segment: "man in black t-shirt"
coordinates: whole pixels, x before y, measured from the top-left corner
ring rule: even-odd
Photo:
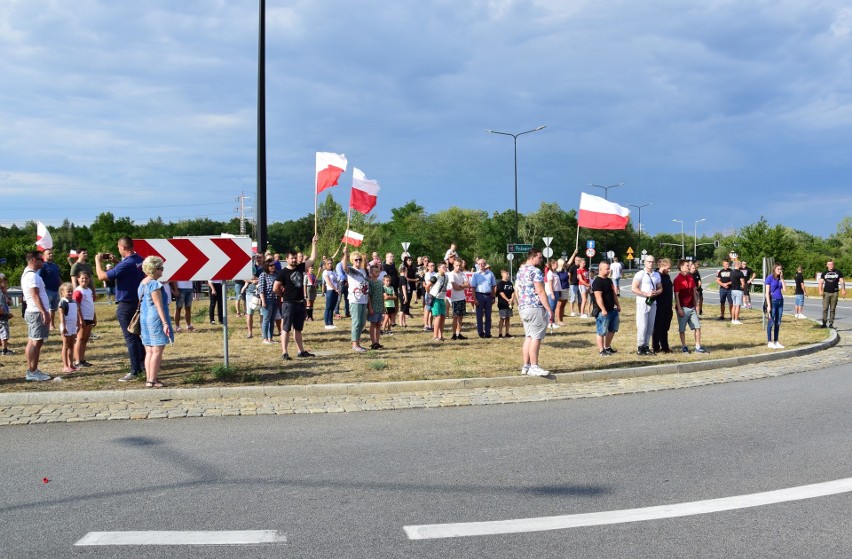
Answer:
[[[806,296],[802,266],[797,266],[797,271],[794,277],[795,287],[794,293],[795,299],[795,318],[800,319],[807,318],[803,313],[804,300]]]
[[[620,307],[615,287],[609,276],[610,271],[608,262],[600,262],[598,275],[593,281],[591,287],[594,302],[593,309],[596,320],[596,340],[599,353],[602,357],[611,355],[617,352],[611,346],[612,340],[619,327],[619,319]]]
[[[719,286],[720,308],[720,315],[717,319],[721,321],[725,320],[725,303],[727,302],[730,308],[732,306],[731,287],[731,271],[729,261],[725,260],[723,263],[723,268],[717,272],[717,278],[716,282]]]
[[[745,280],[742,270],[735,266],[730,272],[730,291],[732,304],[731,305],[731,323],[737,325],[742,323],[739,319],[740,311],[743,303]]]
[[[565,262],[571,262],[567,269],[569,276],[569,306],[570,316],[575,316],[578,314],[582,314],[580,308],[581,301],[579,291],[579,280],[578,271],[581,258],[576,257],[577,251],[576,248],[570,257]],[[577,313],[574,312],[575,302],[577,309]]]
[[[823,299],[823,310],[821,328],[827,327],[833,328],[833,325],[838,298],[838,289],[844,298],[846,295],[846,291],[843,273],[836,269],[833,260],[827,261],[827,269],[821,273],[819,284],[819,293]]]
[[[748,266],[746,261],[742,261],[740,264],[740,271],[742,272],[744,280],[743,301],[743,307],[750,309],[752,308],[750,294],[753,281],[755,277],[755,271]]]
[[[689,272],[693,277],[696,286],[695,291],[697,296],[696,307],[699,315],[703,315],[703,291],[701,274],[699,268],[701,263],[697,261],[692,261],[689,265]]]
[[[282,347],[282,359],[290,360],[288,349],[291,328],[294,332],[294,339],[298,350],[297,357],[313,357],[314,355],[304,349],[302,331],[306,317],[306,303],[304,293],[304,279],[307,269],[311,267],[316,257],[318,237],[315,235],[312,240],[312,248],[310,257],[299,264],[296,251],[289,251],[286,256],[286,263],[278,274],[273,285],[273,290],[281,299],[282,329],[281,341]]]

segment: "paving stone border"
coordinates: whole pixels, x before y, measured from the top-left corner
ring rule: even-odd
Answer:
[[[556,374],[548,378],[529,377],[519,375],[503,377],[395,382],[240,387],[143,389],[115,391],[0,393],[0,425],[12,425],[103,420],[306,413],[324,413],[494,404],[592,397],[679,388],[778,376],[852,362],[852,345],[832,330],[824,341],[804,347],[735,358]]]

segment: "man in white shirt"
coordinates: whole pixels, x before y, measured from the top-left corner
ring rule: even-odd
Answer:
[[[661,277],[654,269],[655,258],[650,254],[645,256],[644,268],[635,275],[632,284],[632,291],[636,296],[636,315],[638,355],[655,355],[650,346],[650,339],[653,333],[656,310],[656,303],[655,298],[662,293]]]
[[[28,328],[28,340],[26,348],[26,353],[28,370],[25,377],[26,381],[48,381],[52,378],[38,369],[40,354],[44,341],[48,338],[50,318],[49,310],[49,302],[44,283],[38,272],[42,268],[44,261],[42,251],[27,252],[26,257],[27,265],[23,272],[21,279],[21,286],[26,306],[24,317]]]
[[[612,262],[610,266],[610,277],[613,281],[615,285],[617,295],[620,296],[620,279],[622,276],[623,265],[618,259],[617,257],[613,257]]]
[[[466,301],[465,288],[470,286],[465,275],[462,271],[462,264],[460,259],[455,259],[454,264],[453,271],[447,273],[449,285],[451,289],[450,300],[452,304],[453,312],[453,320],[452,325],[453,333],[452,340],[465,340],[467,338],[461,334],[462,324],[463,318],[466,311]]]

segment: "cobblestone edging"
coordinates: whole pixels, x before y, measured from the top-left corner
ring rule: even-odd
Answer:
[[[557,374],[549,378],[528,377],[519,375],[507,377],[378,383],[145,390],[80,392],[57,392],[0,394],[0,426],[80,421],[250,415],[278,415],[298,413],[323,413],[496,404],[593,397],[689,387],[778,376],[852,362],[852,345],[832,330],[826,340],[806,347],[751,356],[696,362]]]

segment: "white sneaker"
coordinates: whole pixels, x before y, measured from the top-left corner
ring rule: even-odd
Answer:
[[[332,324],[333,325],[325,325],[325,329],[329,330],[332,329],[336,329],[336,326]]]
[[[786,347],[779,342],[775,342],[775,349],[783,349]]]
[[[776,347],[775,343],[773,342],[768,342],[767,347],[771,349],[775,349]]]
[[[551,329],[559,329],[561,326],[559,324],[555,323],[551,323],[550,325]]]
[[[742,323],[741,321],[737,320],[733,320],[732,319],[731,324],[736,325],[741,325]]]
[[[34,371],[28,371],[25,377],[25,381],[47,381],[51,380],[51,376],[41,372],[38,368]]]
[[[520,373],[522,375],[527,375],[529,372],[530,367],[529,365],[526,365],[522,366]]]
[[[807,318],[804,314],[800,314],[799,313],[798,318],[802,319],[806,319]]]
[[[541,368],[538,364],[534,365],[531,365],[526,375],[532,376],[536,376],[545,377],[551,374],[550,372]]]
[[[570,314],[571,317],[575,317],[576,315],[576,313],[572,312]]]
[[[584,313],[580,315],[580,318],[589,318],[589,315]]]

